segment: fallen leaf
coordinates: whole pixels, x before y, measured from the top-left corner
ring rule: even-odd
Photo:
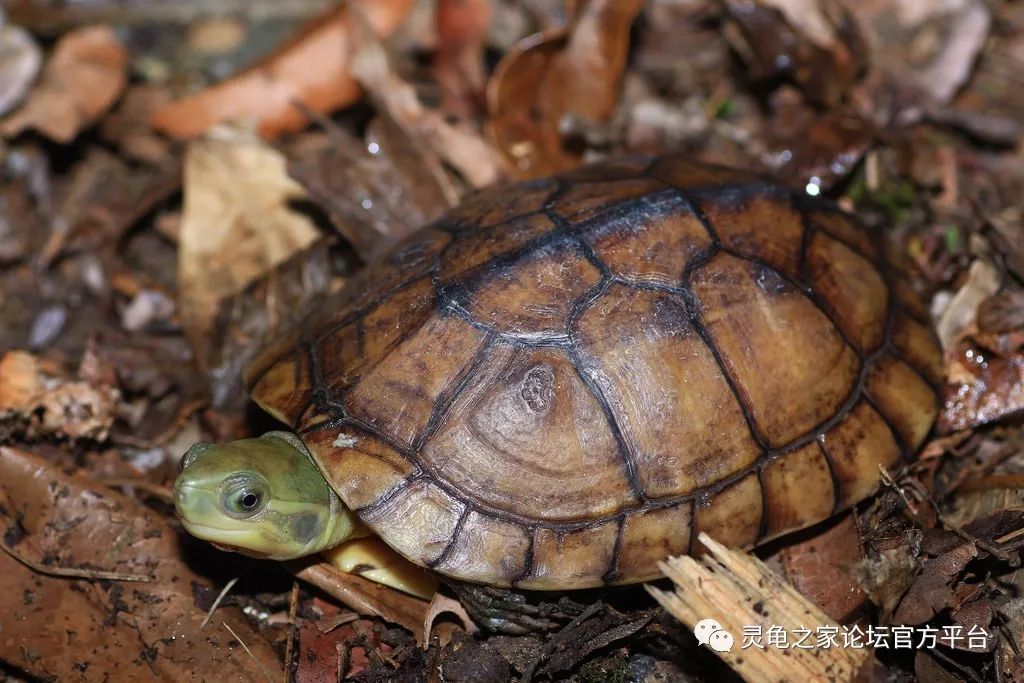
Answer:
[[[994,335],[994,342],[981,347],[976,341],[986,338],[980,335],[964,339],[950,355],[947,371],[949,386],[945,403],[938,419],[937,428],[940,433],[949,433],[957,430],[973,428],[1012,416],[1024,411],[1024,332],[1014,334]],[[993,352],[993,346],[1009,348]]]
[[[278,152],[249,136],[231,129],[220,128],[208,137],[192,143],[187,151],[184,172],[184,208],[179,239],[178,264],[179,311],[189,340],[204,366],[209,362],[206,352],[209,334],[222,301],[241,292],[246,286],[296,253],[309,247],[320,235],[310,218],[292,208],[291,202],[305,197],[302,188],[287,176],[285,158]]]
[[[388,117],[374,119],[369,128],[367,142],[362,142],[339,127],[330,131],[330,135],[301,150],[289,166],[289,172],[327,213],[333,225],[353,247],[364,262],[370,262],[416,230],[437,218],[452,205],[448,199],[456,192],[447,182],[439,165],[432,169],[421,147],[413,143],[405,132]]]
[[[23,105],[0,123],[0,133],[9,138],[29,128],[34,129],[56,142],[67,143],[73,140],[79,132],[93,123],[108,110],[121,93],[126,83],[127,53],[110,27],[96,26],[81,28],[70,32],[61,37],[44,69],[42,78]]]
[[[351,3],[343,3],[326,16],[313,21],[291,41],[252,67],[193,96],[166,105],[153,112],[152,121],[155,128],[175,138],[195,138],[219,123],[234,120],[252,120],[263,138],[274,138],[284,133],[300,130],[309,123],[308,111],[327,113],[354,103],[361,97],[361,90],[350,72],[351,46],[356,29],[352,17],[352,9],[358,9],[375,32],[381,35],[388,35],[401,23],[412,7],[412,0],[355,0]]]
[[[21,27],[3,24],[0,28],[0,116],[4,115],[21,102],[38,74],[42,61],[42,52],[30,34]]]
[[[477,188],[491,184],[499,178],[498,162],[490,146],[474,131],[462,126],[449,124],[440,113],[424,106],[420,101],[413,86],[401,78],[392,67],[385,46],[369,31],[361,31],[356,43],[352,66],[353,73],[377,105],[386,112],[408,137],[420,154],[426,168],[433,170],[435,177],[441,178],[442,171],[439,160],[449,163],[472,187]],[[458,195],[448,192],[450,203],[456,203]]]
[[[1000,272],[989,260],[977,259],[969,267],[967,280],[950,300],[948,304],[938,317],[936,332],[944,350],[950,350],[964,334],[968,330],[974,325],[979,305],[1000,290]]]
[[[27,438],[37,438],[42,436],[101,441],[105,439],[113,423],[120,394],[116,388],[105,382],[71,380],[56,373],[56,368],[46,368],[37,357],[23,351],[9,351],[0,358],[0,421],[13,423],[12,430],[22,434]]]
[[[436,4],[437,46],[434,61],[436,78],[441,88],[442,99],[441,110],[462,119],[476,115],[483,106],[483,90],[485,82],[484,63],[484,48],[492,16],[490,0],[439,0]]]
[[[145,583],[59,578],[35,572],[3,552],[0,558],[0,660],[36,679],[89,680],[94,676],[122,680],[281,680],[281,664],[272,646],[235,607],[217,612],[216,628],[199,631],[206,614],[193,605],[192,585],[204,582],[180,558],[179,537],[162,516],[125,496],[103,488],[84,476],[69,476],[32,454],[0,446],[0,523],[6,524],[2,542],[20,556],[56,569],[63,567],[111,570],[150,579]],[[244,641],[244,650],[223,623]]]
[[[848,513],[836,520],[797,534],[795,538],[787,539],[772,558],[778,557],[784,570],[784,574],[797,590],[821,608],[824,613],[839,623],[849,623],[859,610],[863,608],[867,597],[856,579],[854,568],[864,557],[859,532],[854,514]]]
[[[169,154],[170,146],[169,141],[155,132],[150,121],[153,112],[170,102],[171,96],[165,87],[144,84],[130,87],[115,110],[103,119],[100,129],[101,135],[107,140],[115,143],[128,156],[134,159],[151,163],[156,163],[162,160]]]
[[[845,8],[829,0],[724,0],[724,7],[736,30],[727,32],[726,36],[751,69],[754,80],[790,79],[814,103],[828,107],[835,106],[864,71],[868,53],[856,23]]]
[[[487,86],[489,131],[512,173],[518,177],[527,178],[549,175],[575,166],[581,159],[580,151],[568,148],[561,129],[572,117],[590,123],[604,122],[611,116],[619,100],[619,92],[628,52],[630,27],[644,4],[637,0],[592,0],[582,8],[569,29],[560,29],[530,36],[504,55]]]

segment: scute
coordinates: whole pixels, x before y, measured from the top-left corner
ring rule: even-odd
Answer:
[[[446,216],[404,241],[380,264],[365,269],[290,336],[270,347],[246,375],[255,401],[298,430],[341,499],[392,547],[416,562],[461,580],[524,588],[566,589],[651,579],[666,554],[703,551],[695,539],[702,530],[728,545],[749,546],[821,520],[876,490],[881,470],[895,467],[921,445],[936,416],[943,360],[922,304],[884,261],[878,241],[854,219],[825,202],[792,194],[755,175],[673,157],[634,157],[583,167],[559,177],[477,192]]]

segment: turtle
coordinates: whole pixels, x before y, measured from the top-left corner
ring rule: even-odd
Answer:
[[[795,191],[756,174],[674,156],[613,158],[550,177],[478,191],[450,212],[404,239],[250,364],[245,376],[251,399],[289,429],[226,444],[196,444],[185,454],[175,486],[176,507],[185,529],[194,535],[254,556],[287,559],[318,553],[353,537],[375,535],[408,560],[454,582],[522,591],[562,591],[643,582],[660,577],[659,563],[671,555],[698,553],[701,531],[729,546],[750,548],[826,519],[874,494],[882,472],[912,460],[937,418],[943,363],[927,311],[896,268],[879,235],[827,200]]]

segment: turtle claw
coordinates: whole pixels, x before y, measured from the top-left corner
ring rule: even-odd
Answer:
[[[490,631],[510,635],[519,635],[549,631],[558,627],[578,613],[577,604],[562,599],[555,603],[536,601],[536,593],[527,594],[508,589],[457,582],[448,583],[466,610],[478,625]]]

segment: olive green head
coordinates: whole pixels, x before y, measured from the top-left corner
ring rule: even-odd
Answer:
[[[351,537],[365,533],[355,517],[344,505],[325,479],[300,440],[294,435],[283,432],[269,432],[261,437],[222,444],[199,443],[190,448],[181,461],[181,472],[174,485],[175,505],[183,526],[192,535],[247,555],[277,559],[292,559],[333,547]]]

